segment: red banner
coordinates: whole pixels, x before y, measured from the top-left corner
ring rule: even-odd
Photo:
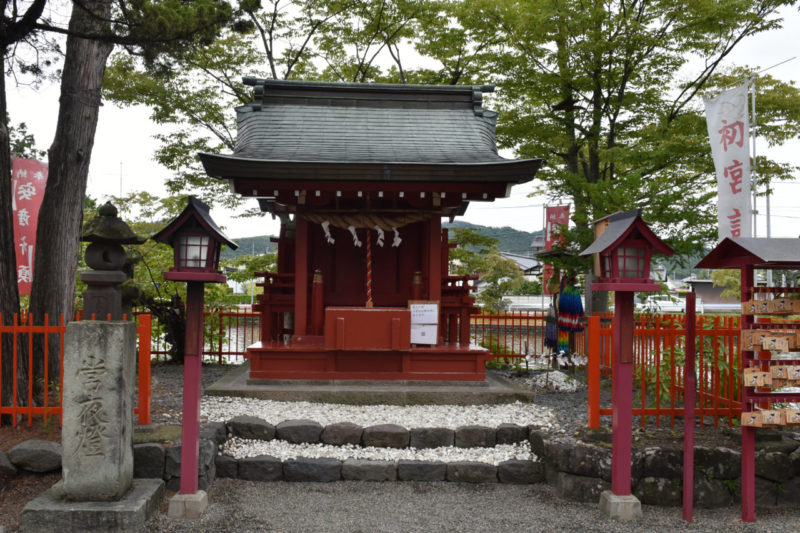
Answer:
[[[544,238],[545,250],[548,251],[552,249],[555,242],[560,239],[560,225],[568,225],[570,205],[562,206],[547,206],[545,209],[545,217],[546,219],[544,231]],[[553,269],[551,265],[545,264],[543,270],[543,288],[544,294],[551,294],[547,289],[548,280],[553,276]]]
[[[18,285],[20,295],[30,295],[33,274],[34,256],[38,215],[42,202],[48,174],[48,164],[34,160],[19,158],[14,158],[12,162],[12,211],[14,231]]]

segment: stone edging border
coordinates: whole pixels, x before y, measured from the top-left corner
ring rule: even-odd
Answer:
[[[206,424],[201,433],[200,488],[206,488],[216,476],[259,481],[302,481],[325,482],[343,480],[378,481],[448,481],[478,483],[549,483],[554,485],[556,496],[573,501],[597,502],[602,491],[610,488],[611,470],[611,446],[604,442],[609,434],[597,436],[594,444],[554,436],[539,428],[505,424],[494,428],[483,426],[464,426],[454,430],[442,428],[405,428],[391,423],[365,427],[345,422],[325,426],[309,420],[287,420],[275,426],[255,417],[237,417],[226,423]],[[528,440],[538,460],[513,460],[494,465],[470,461],[443,462],[435,461],[384,461],[353,459],[300,458],[281,461],[271,455],[239,459],[217,453],[220,444],[233,435],[243,438],[279,439],[296,443],[319,442],[335,445],[350,444],[391,447],[484,446]],[[800,442],[781,436],[774,440],[761,442],[756,461],[757,485],[757,504],[761,506],[782,503],[800,504]],[[647,448],[634,453],[632,469],[633,493],[645,504],[666,506],[682,504],[682,449]],[[740,499],[741,453],[730,448],[697,446],[695,452],[695,506],[709,508],[731,505]],[[153,443],[134,446],[134,477],[160,477],[166,481],[168,490],[178,490],[180,470],[180,446],[166,448]],[[584,432],[583,437],[588,440],[590,432]]]

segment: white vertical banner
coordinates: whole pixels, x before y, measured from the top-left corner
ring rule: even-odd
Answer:
[[[709,136],[718,184],[718,217],[719,225],[718,234],[720,241],[726,237],[751,237],[751,180],[749,147],[748,94],[748,87],[746,83],[738,87],[724,92],[712,99],[704,99]]]

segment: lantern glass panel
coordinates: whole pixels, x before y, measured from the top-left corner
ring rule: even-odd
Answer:
[[[644,278],[646,251],[643,247],[620,247],[618,250],[618,267],[620,278]]]
[[[205,268],[207,263],[209,243],[209,236],[205,235],[181,235],[179,241],[180,250],[179,263],[182,268]]]
[[[612,258],[610,253],[608,254],[601,254],[601,277],[606,278],[613,278]]]

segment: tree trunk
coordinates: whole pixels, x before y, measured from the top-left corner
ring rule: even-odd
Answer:
[[[84,199],[91,156],[101,100],[101,88],[107,60],[113,44],[69,36],[67,40],[65,61],[61,79],[60,107],[54,140],[49,150],[49,175],[38,222],[33,284],[31,298],[31,311],[36,322],[42,324],[45,314],[49,315],[51,323],[57,322],[62,314],[68,322],[73,314],[76,274],[80,245]],[[73,6],[69,27],[74,32],[99,33],[102,27],[98,19],[108,20],[111,10],[111,0],[90,0]],[[57,349],[49,353],[49,371],[51,376],[57,376],[60,365]],[[34,358],[37,366],[36,379],[42,378],[43,352],[36,349]]]
[[[19,297],[17,279],[12,210],[12,185],[9,130],[6,121],[7,106],[4,75],[0,75],[0,252],[0,305],[1,325],[11,325],[14,314],[19,312]],[[13,334],[0,334],[0,347],[2,358],[0,380],[2,387],[2,395],[0,405],[9,406],[13,404]],[[18,363],[18,374],[21,379],[18,383],[18,402],[22,405],[27,387],[27,360],[21,357]],[[2,58],[7,56],[8,46],[2,46]],[[10,423],[10,418],[4,417],[3,423]]]

